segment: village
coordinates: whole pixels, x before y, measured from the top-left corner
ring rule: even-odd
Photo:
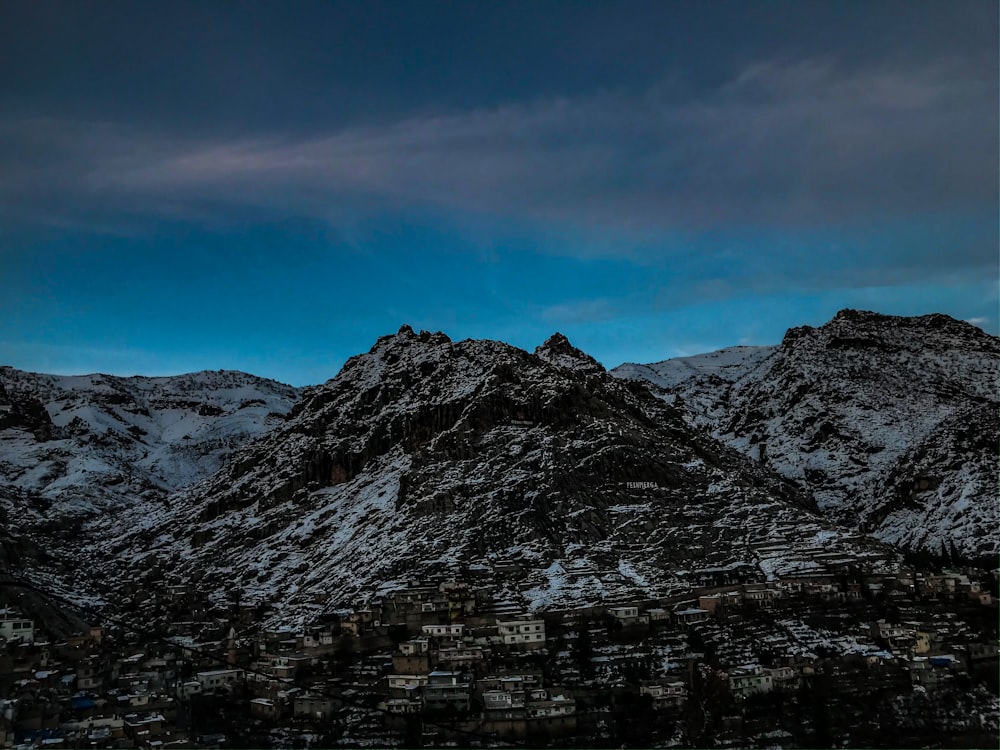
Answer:
[[[133,609],[112,624],[57,638],[26,611],[4,610],[0,617],[0,748],[108,748],[450,746],[651,746],[669,747],[996,746],[998,736],[997,575],[975,569],[871,574],[845,569],[765,581],[717,582],[664,599],[528,613],[465,580],[421,580],[368,598],[349,611],[305,627],[260,627],[267,604],[237,600],[214,607],[200,600],[194,584],[168,581],[153,591],[124,591]]]

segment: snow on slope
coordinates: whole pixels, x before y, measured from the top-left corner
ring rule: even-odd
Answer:
[[[11,410],[33,402],[44,408],[45,434],[14,424],[0,430],[0,476],[7,485],[51,506],[53,515],[87,515],[161,497],[216,472],[231,452],[281,422],[298,397],[298,389],[235,371],[203,372],[171,377],[58,376],[29,373],[5,367],[0,368],[0,382]]]
[[[284,623],[339,607],[411,577],[468,576],[495,584],[500,598],[536,608],[665,595],[696,580],[706,566],[775,574],[816,565],[816,537],[825,533],[824,551],[855,561],[884,561],[888,553],[879,544],[839,529],[812,512],[785,482],[710,438],[687,428],[680,414],[639,387],[610,377],[561,337],[555,336],[532,354],[493,340],[452,342],[447,336],[403,328],[394,336],[381,337],[369,353],[350,359],[335,379],[306,391],[286,422],[234,456],[218,474],[169,498],[169,505],[133,511],[126,534],[98,545],[110,585],[142,571],[169,570],[197,582],[207,597],[220,602],[235,588],[274,603]]]
[[[977,420],[985,441],[973,441],[950,452],[936,452],[937,463],[925,462],[919,471],[913,466],[913,452],[933,435],[939,445],[964,422],[958,415],[980,408],[995,415],[1000,364],[997,339],[972,326],[941,315],[903,318],[845,310],[822,328],[792,328],[779,348],[736,348],[677,362],[615,368],[613,376],[647,379],[662,398],[679,399],[692,421],[747,455],[764,463],[811,493],[821,508],[838,521],[868,529],[886,541],[938,552],[945,543],[974,556],[995,554],[1000,546],[996,508],[996,421]],[[921,472],[942,492],[900,499],[899,483],[919,481]]]
[[[726,383],[736,383],[776,352],[778,346],[735,346],[708,353],[691,356],[674,358],[650,364],[625,363],[615,368],[612,372],[616,377],[646,380],[663,389],[672,389],[694,379],[706,379],[715,378]]]

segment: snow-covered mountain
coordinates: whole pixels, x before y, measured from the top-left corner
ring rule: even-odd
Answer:
[[[442,333],[415,332],[404,326],[397,334],[380,338],[369,353],[350,359],[336,378],[306,391],[285,422],[234,455],[221,471],[194,487],[171,495],[169,506],[136,509],[124,535],[97,545],[103,558],[120,566],[110,581],[138,570],[174,570],[219,600],[238,588],[245,597],[278,600],[286,617],[337,607],[414,576],[459,575],[492,582],[508,598],[531,608],[663,595],[697,581],[711,568],[745,569],[750,576],[821,567],[835,560],[884,560],[888,551],[876,542],[839,529],[814,511],[810,500],[777,476],[686,424],[678,410],[651,395],[643,385],[615,379],[558,333],[532,354],[497,341],[469,340],[454,343]]]
[[[739,380],[776,352],[778,346],[737,346],[699,355],[674,358],[651,364],[624,363],[610,371],[616,377],[627,379],[643,379],[664,390],[669,390],[696,380],[704,380],[718,384],[730,384]]]
[[[135,507],[139,513],[168,501],[168,495],[215,473],[234,450],[283,421],[300,394],[297,389],[240,372],[204,372],[172,377],[55,376],[24,372],[0,366],[0,510],[4,550],[0,570],[30,566],[37,572],[91,567],[94,527],[107,534],[119,534],[124,511]],[[70,581],[59,587],[61,591],[73,590]]]
[[[641,378],[663,398],[683,408],[690,424],[706,429],[726,443],[794,482],[836,521],[871,531],[876,537],[905,548],[922,548],[934,552],[954,548],[969,556],[995,555],[1000,547],[997,512],[998,378],[1000,374],[1000,341],[972,325],[939,315],[905,318],[844,309],[826,326],[790,329],[779,347],[741,347],[648,365],[625,364],[611,372],[619,378]]]
[[[219,602],[232,594],[273,601],[281,618],[306,618],[415,577],[458,576],[495,585],[501,598],[531,609],[664,596],[713,577],[766,576],[851,563],[892,565],[890,544],[939,550],[944,543],[970,556],[996,552],[997,339],[942,315],[909,319],[846,311],[821,328],[793,328],[779,347],[743,347],[651,365],[625,365],[610,373],[558,333],[531,353],[494,341],[451,341],[446,335],[403,328],[347,362],[334,380],[301,390],[236,372],[207,372],[168,378],[37,375],[0,367],[0,519],[3,523],[1,568],[24,566],[60,592],[105,599],[125,581],[157,581],[171,571]]]

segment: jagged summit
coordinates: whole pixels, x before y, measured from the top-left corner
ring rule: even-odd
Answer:
[[[783,346],[790,347],[804,339],[812,339],[821,345],[833,348],[851,348],[880,347],[890,349],[923,347],[943,352],[959,349],[975,351],[996,351],[996,338],[970,323],[939,313],[911,317],[887,315],[869,311],[845,309],[838,312],[832,320],[818,328],[806,326],[789,329],[783,340]]]
[[[894,326],[917,327],[928,326],[934,328],[951,328],[955,330],[962,330],[977,327],[965,321],[961,321],[943,313],[933,313],[917,316],[899,316],[884,314],[873,311],[845,308],[837,312],[828,325],[839,323],[860,324],[880,326]]]
[[[405,344],[412,341],[416,341],[436,343],[450,343],[451,339],[445,334],[441,332],[430,332],[422,329],[418,335],[409,324],[403,324],[395,334],[390,334],[379,337],[369,352],[373,352],[380,348],[397,344]]]
[[[566,336],[561,333],[557,332],[551,336],[540,346],[535,349],[534,354],[545,361],[558,366],[594,373],[605,373],[605,368],[592,357],[572,345]]]
[[[578,351],[572,345],[567,337],[560,332],[555,332],[537,349],[558,350],[567,350]]]

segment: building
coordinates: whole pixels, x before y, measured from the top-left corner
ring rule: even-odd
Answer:
[[[625,626],[631,626],[641,624],[648,624],[649,620],[649,615],[645,613],[640,614],[638,606],[617,606],[608,609],[609,614],[618,622]]]
[[[729,683],[730,693],[735,697],[746,697],[757,694],[771,692],[773,688],[773,676],[768,671],[757,665],[752,665],[735,668],[729,671]]]
[[[640,694],[652,695],[654,708],[660,710],[666,708],[678,707],[682,706],[687,696],[687,689],[684,683],[679,681],[671,681],[673,682],[658,683],[640,686]]]
[[[281,718],[282,714],[281,706],[273,700],[262,698],[255,698],[250,701],[250,714],[255,717],[273,720]]]
[[[484,659],[484,651],[482,646],[467,646],[460,645],[452,647],[443,647],[438,652],[438,661],[451,667],[463,666],[470,667],[483,661]]]
[[[650,623],[665,623],[670,621],[670,615],[669,611],[663,608],[651,608],[645,611],[649,619]]]
[[[442,624],[423,625],[421,630],[422,634],[425,638],[436,638],[443,641],[457,641],[462,639],[464,632],[464,624],[458,623],[440,625]]]
[[[448,671],[433,671],[427,677],[427,682],[423,690],[423,704],[426,709],[453,709],[465,711],[469,709],[471,693],[471,684],[461,673]]]
[[[540,619],[523,619],[506,621],[497,619],[498,636],[504,644],[511,646],[523,646],[527,648],[539,648],[545,646],[545,622]]]
[[[395,714],[408,715],[419,714],[422,707],[421,701],[402,698],[392,698],[378,704],[379,709]]]
[[[429,651],[429,641],[425,638],[416,638],[399,644],[399,651],[405,655],[415,655],[424,654]]]
[[[493,691],[520,692],[538,689],[541,684],[541,673],[522,672],[524,673],[493,675],[485,676],[477,681],[478,686],[485,692]]]
[[[706,621],[711,617],[711,613],[707,610],[694,607],[687,608],[673,611],[673,615],[677,623],[683,625],[689,625],[693,623]]]
[[[522,715],[526,700],[524,691],[489,690],[482,692],[482,700],[484,708],[488,716],[500,716],[504,718],[514,718]]]
[[[216,670],[196,673],[195,678],[201,685],[203,694],[210,695],[229,690],[236,684],[244,680],[244,671],[240,669],[229,669],[225,670]]]
[[[18,641],[31,644],[34,640],[34,626],[32,620],[16,615],[4,614],[0,619],[0,636],[9,641]]]
[[[796,689],[801,685],[801,676],[799,670],[790,666],[780,666],[764,670],[766,674],[771,675],[773,689],[781,691],[782,690],[788,691]]]
[[[575,714],[575,700],[559,695],[546,699],[529,701],[525,707],[526,715],[528,719],[547,718],[553,718],[572,715]]]
[[[293,704],[293,716],[305,716],[320,719],[325,719],[329,717],[335,706],[333,698],[306,692],[294,696]]]
[[[392,674],[385,677],[390,697],[403,698],[417,700],[421,691],[428,681],[428,674]]]

